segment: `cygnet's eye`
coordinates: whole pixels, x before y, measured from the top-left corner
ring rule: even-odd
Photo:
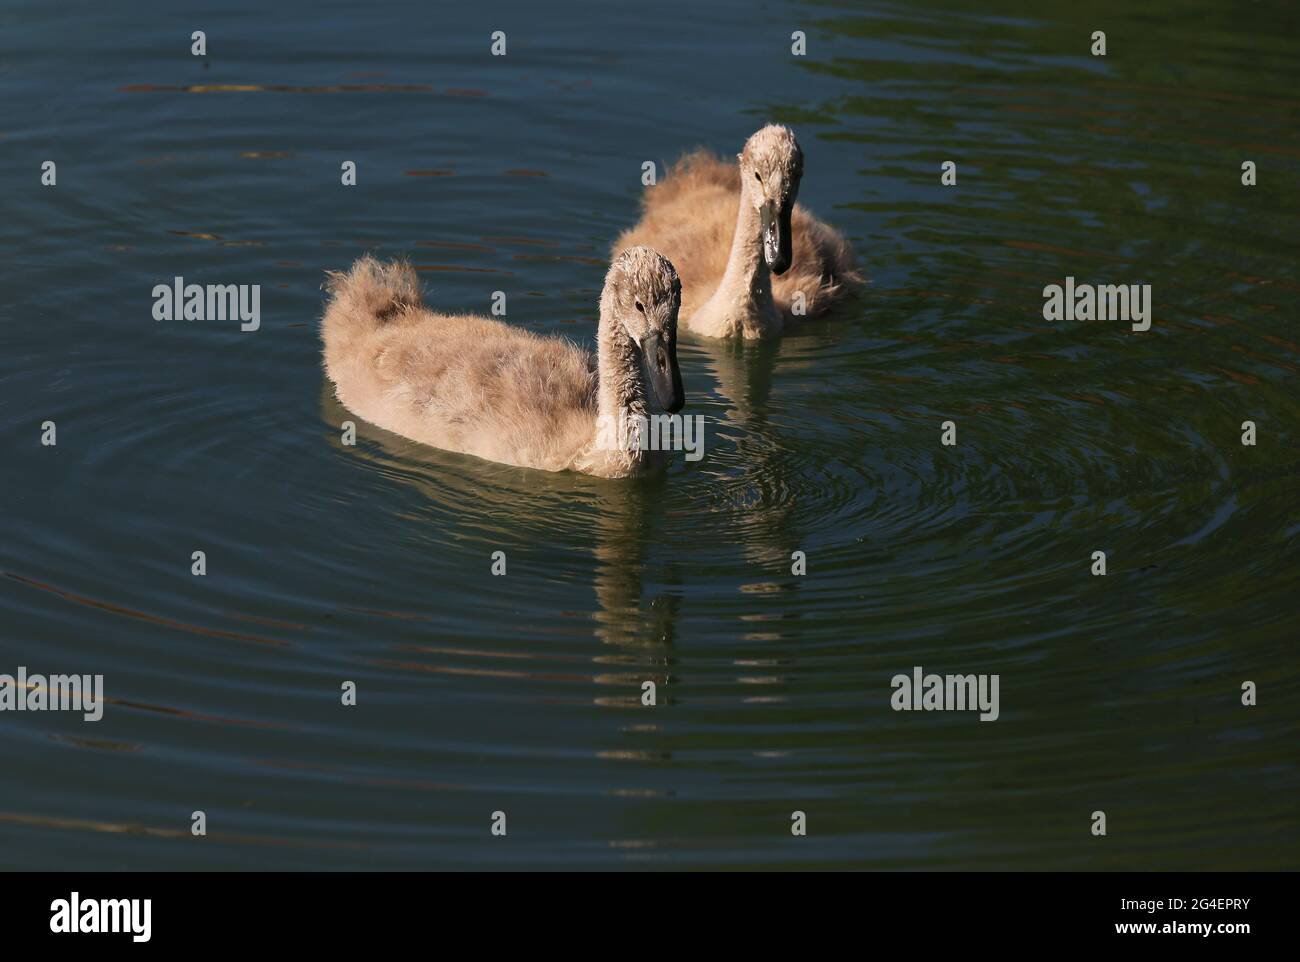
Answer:
[[[755,171],[754,174],[755,178],[760,184],[763,182],[761,177],[757,171]]]
[[[635,302],[635,306],[638,311],[644,313],[644,308],[641,302],[639,300]]]

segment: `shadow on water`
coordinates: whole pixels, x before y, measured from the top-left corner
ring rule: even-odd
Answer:
[[[671,648],[679,599],[672,589],[683,577],[670,559],[661,573],[662,589],[647,596],[644,584],[647,546],[658,542],[671,489],[665,472],[623,483],[567,474],[553,474],[503,467],[476,458],[430,449],[356,419],[334,396],[332,385],[325,381],[321,390],[321,421],[334,427],[349,421],[357,425],[356,457],[379,473],[394,474],[426,499],[423,509],[430,531],[453,532],[455,541],[480,543],[487,557],[503,550],[503,574],[509,576],[510,557],[502,548],[516,540],[520,531],[532,532],[540,543],[589,544],[594,568],[593,634],[603,643],[613,645],[662,645]],[[339,432],[331,441],[344,450]],[[559,563],[552,574],[564,575]]]

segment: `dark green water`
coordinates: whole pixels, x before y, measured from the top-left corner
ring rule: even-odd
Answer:
[[[1299,304],[1300,42],[1293,3],[916,4],[677,3],[542,11],[539,4],[226,4],[200,12],[131,2],[59,9],[24,0],[0,10],[0,492],[0,671],[102,673],[109,703],[97,724],[72,713],[0,713],[0,865],[10,868],[785,867],[1116,869],[1293,868],[1297,865],[1300,501]],[[481,312],[504,289],[511,323],[591,342],[608,243],[637,216],[641,166],[701,144],[729,153],[769,119],[791,124],[807,156],[800,200],[851,237],[871,283],[855,303],[771,347],[682,344],[688,411],[707,417],[706,457],[632,484],[537,474],[422,448],[362,424],[356,447],[343,446],[316,339],[323,275],[369,250],[413,259],[437,308]],[[892,675],[924,670],[1000,676],[1000,717],[890,710]],[[194,283],[262,285],[262,325],[152,320],[152,287],[179,274]],[[1043,287],[1070,277],[1092,284],[1151,284],[1154,324],[1043,320]],[[207,61],[188,52],[195,29],[208,32]],[[340,186],[341,161],[358,163],[358,187]],[[359,685],[358,707],[339,706],[342,681]],[[507,32],[507,57],[489,56],[491,31]],[[642,681],[658,682],[659,705],[640,706]],[[808,56],[790,56],[791,31],[807,32]],[[1107,32],[1107,57],[1089,55],[1092,31]],[[57,161],[57,187],[40,186],[43,160]],[[791,811],[807,813],[808,836],[791,836]],[[192,551],[207,552],[207,577],[190,575]],[[208,837],[190,836],[193,811],[207,813]],[[957,162],[957,186],[939,184],[944,160]],[[488,833],[496,810],[507,812],[508,836]],[[492,552],[507,553],[507,576],[490,575]],[[943,421],[956,422],[957,446],[939,444]],[[1257,163],[1258,186],[1241,185],[1244,160]],[[791,552],[807,553],[807,575],[791,575]],[[1258,706],[1240,704],[1245,680],[1258,685]],[[1107,813],[1107,837],[1090,834],[1095,810]],[[57,446],[40,444],[45,420],[57,422]]]

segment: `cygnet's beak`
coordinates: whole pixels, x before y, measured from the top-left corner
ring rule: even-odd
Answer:
[[[681,410],[685,403],[682,381],[676,354],[675,338],[667,338],[660,331],[645,336],[641,346],[645,366],[652,389],[659,406],[667,413],[675,413]]]
[[[760,210],[764,259],[773,275],[781,275],[792,265],[792,237],[791,222],[793,202],[788,202],[778,207],[777,202],[769,200],[764,202]]]

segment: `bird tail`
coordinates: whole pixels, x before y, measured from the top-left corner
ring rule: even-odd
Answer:
[[[383,263],[367,255],[358,260],[349,271],[329,271],[325,285],[329,300],[322,323],[322,333],[327,341],[336,336],[348,337],[371,332],[407,311],[420,307],[422,303],[417,275],[409,263],[402,261]]]

